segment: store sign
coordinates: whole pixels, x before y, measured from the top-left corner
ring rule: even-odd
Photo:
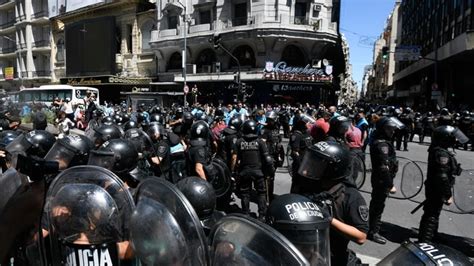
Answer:
[[[5,70],[5,75],[4,73],[5,80],[13,80],[14,78],[14,67],[6,67]]]
[[[94,85],[103,83],[101,81],[101,80],[96,79],[92,78],[70,78],[67,80],[67,84],[72,85]]]
[[[301,85],[283,84],[274,84],[272,88],[273,91],[278,93],[281,92],[310,92],[313,90],[313,86],[309,85]]]
[[[66,80],[66,84],[71,85],[88,85],[107,84],[111,83],[118,84],[125,84],[134,85],[149,84],[151,81],[151,79],[143,78],[131,78],[112,76],[96,76],[98,77],[84,78],[67,78]]]
[[[263,78],[266,80],[296,81],[317,82],[332,82],[332,67],[326,71],[325,69],[321,68],[314,68],[309,64],[305,67],[295,67],[287,66],[286,62],[280,62],[275,65],[271,62],[266,62]]]

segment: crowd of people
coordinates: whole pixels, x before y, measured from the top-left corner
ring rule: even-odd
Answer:
[[[314,231],[314,227],[301,227],[305,222],[324,217],[330,227],[331,265],[358,265],[362,262],[348,248],[349,240],[362,245],[367,239],[383,245],[387,240],[379,233],[386,197],[397,190],[392,182],[398,170],[396,150],[408,150],[408,144],[417,134],[419,143],[430,137],[425,212],[420,223],[420,241],[431,242],[437,231],[438,219],[442,205],[452,203],[451,189],[454,175],[458,175],[461,168],[448,148],[459,147],[472,150],[474,115],[468,111],[452,114],[446,109],[440,110],[439,114],[416,112],[409,107],[373,106],[362,104],[356,106],[268,105],[249,107],[242,103],[215,106],[197,104],[187,107],[176,105],[170,107],[138,105],[136,112],[124,103],[101,106],[95,105],[92,96],[82,105],[73,106],[69,99],[55,100],[52,106],[57,115],[57,123],[62,127],[57,138],[45,130],[40,108],[32,110],[34,125],[33,131],[23,133],[18,128],[19,124],[10,110],[2,111],[0,141],[3,173],[14,167],[34,181],[46,179],[53,180],[58,173],[79,165],[99,166],[113,172],[133,195],[147,179],[160,178],[180,188],[194,207],[204,231],[209,234],[223,215],[236,212],[251,216],[274,227],[298,247],[308,244],[307,235]],[[354,183],[353,156],[364,158],[368,146],[372,164],[372,191],[370,205],[367,205]],[[291,158],[291,193],[302,196],[278,197],[274,196],[274,183],[276,168],[283,167],[286,156]],[[22,238],[0,248],[3,260],[25,250],[25,243],[33,245],[39,236],[22,232]],[[132,258],[136,252],[126,238],[118,246],[117,256],[124,260]],[[53,228],[37,219],[23,219],[24,228],[31,230],[36,226],[42,227],[45,238]],[[93,244],[90,235],[76,232],[75,237],[68,236],[61,239],[72,244]],[[62,215],[73,212],[62,203],[50,210],[51,224]],[[301,247],[301,251],[312,265],[321,262],[321,257]],[[312,210],[304,218],[298,209],[290,211],[289,206],[301,206],[303,204]],[[66,129],[73,127],[84,130],[83,134],[75,135]],[[255,201],[258,206],[257,214],[251,213],[250,201]],[[83,225],[81,230],[98,230],[94,227]],[[284,138],[288,138],[288,146],[284,147]],[[240,207],[234,203],[239,197]],[[64,195],[75,195],[73,191]],[[63,224],[55,228],[64,228]]]

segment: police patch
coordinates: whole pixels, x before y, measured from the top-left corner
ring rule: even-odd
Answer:
[[[359,206],[358,211],[360,216],[363,221],[367,222],[369,217],[369,209],[367,205],[361,205],[363,206]]]
[[[158,152],[161,154],[165,153],[166,149],[166,147],[164,146],[159,146],[158,148]]]
[[[384,154],[388,154],[389,152],[389,148],[390,147],[385,146],[381,147],[381,152]]]
[[[445,165],[448,164],[449,160],[449,158],[447,157],[439,157],[439,162],[441,165]]]
[[[203,149],[198,149],[198,153],[200,157],[205,157],[205,150]]]

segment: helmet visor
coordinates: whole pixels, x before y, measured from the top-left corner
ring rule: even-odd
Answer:
[[[305,231],[297,232],[297,234],[300,234],[304,237],[308,238],[308,234],[309,235],[311,242],[305,243],[299,243],[290,239],[290,240],[310,263],[310,265],[330,265],[330,247],[329,228],[325,228],[327,229],[323,229],[307,232],[309,231]]]
[[[306,178],[315,180],[319,180],[323,178],[327,168],[331,162],[331,159],[311,149],[309,149],[305,154],[298,170],[298,174]]]
[[[457,140],[459,142],[462,144],[465,144],[469,142],[469,139],[460,129],[456,128],[453,133],[454,136]]]
[[[11,143],[7,145],[5,149],[11,154],[25,152],[30,149],[33,145],[27,139],[25,134],[22,134],[14,139]]]
[[[57,161],[59,164],[59,169],[62,170],[66,169],[75,156],[75,152],[69,147],[65,145],[64,144],[62,140],[59,140],[55,142],[55,143],[46,155],[44,159],[47,161]]]
[[[390,117],[388,122],[387,120],[388,125],[389,124],[393,127],[400,130],[401,129],[405,128],[405,125],[398,119],[394,117]]]
[[[94,165],[102,167],[111,171],[113,171],[115,162],[115,157],[113,152],[102,151],[92,150],[89,157],[88,165]]]

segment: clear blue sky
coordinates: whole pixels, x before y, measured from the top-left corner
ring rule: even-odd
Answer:
[[[373,59],[373,43],[383,31],[386,21],[395,4],[395,0],[341,0],[342,4],[341,11],[341,31],[345,36],[348,41],[350,49],[350,61],[353,67],[353,78],[358,84],[360,90],[364,67],[371,64]]]

